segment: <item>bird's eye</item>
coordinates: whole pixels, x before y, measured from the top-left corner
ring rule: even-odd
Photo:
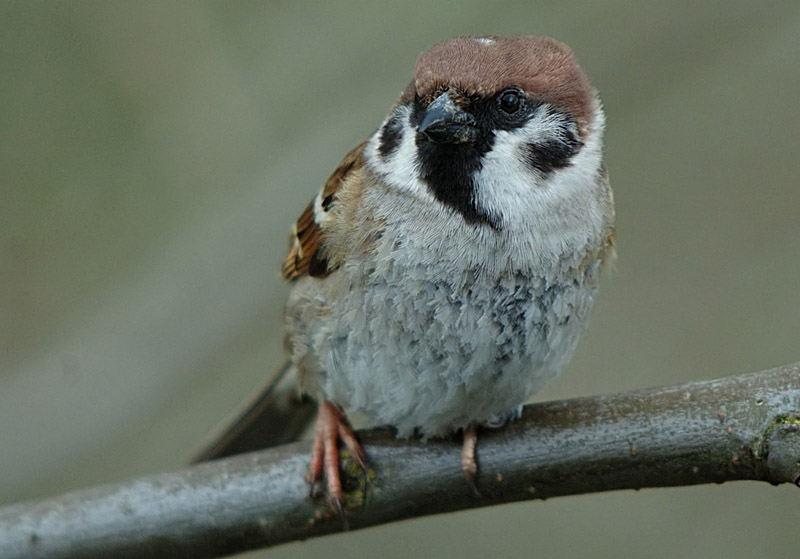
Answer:
[[[507,90],[500,93],[498,97],[498,104],[501,109],[508,114],[512,114],[518,111],[521,106],[521,94],[516,90]]]

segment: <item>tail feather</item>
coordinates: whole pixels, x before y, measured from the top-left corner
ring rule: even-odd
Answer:
[[[288,359],[273,374],[258,396],[243,409],[214,436],[212,441],[192,458],[192,463],[201,462],[284,444],[296,440],[301,437],[315,416],[316,406],[312,400],[301,395],[295,379],[297,375],[289,374],[293,369]]]

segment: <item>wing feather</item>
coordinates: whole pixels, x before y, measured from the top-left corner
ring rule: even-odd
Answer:
[[[333,271],[325,254],[324,234],[326,221],[331,218],[330,210],[335,206],[337,194],[343,182],[354,172],[364,166],[363,153],[366,140],[349,152],[320,190],[304,210],[292,229],[290,237],[290,249],[282,269],[283,276],[291,282],[306,275],[323,278]]]

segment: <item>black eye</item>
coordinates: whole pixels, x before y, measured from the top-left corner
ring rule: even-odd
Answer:
[[[501,109],[508,114],[512,114],[516,112],[520,109],[522,103],[521,98],[521,94],[516,90],[507,90],[500,93],[498,97],[498,104]]]

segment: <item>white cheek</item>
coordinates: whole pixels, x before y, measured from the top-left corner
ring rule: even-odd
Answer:
[[[554,123],[544,119],[538,119],[526,126],[528,134],[501,131],[497,133],[493,148],[486,157],[484,166],[476,175],[476,203],[484,210],[500,217],[502,230],[514,238],[513,256],[517,263],[532,259],[547,262],[560,262],[565,265],[575,264],[564,260],[565,255],[584,255],[586,247],[595,245],[602,236],[607,223],[602,211],[599,178],[602,162],[601,145],[604,120],[599,110],[583,146],[567,166],[545,175],[539,174],[525,161],[525,144],[540,136]]]
[[[523,127],[513,131],[500,131],[496,133],[492,150],[486,154],[483,167],[476,175],[476,205],[502,218],[502,227],[514,229],[521,225],[529,225],[532,219],[543,218],[546,222],[548,214],[554,210],[554,206],[564,204],[564,200],[589,195],[589,191],[595,188],[601,161],[601,145],[604,120],[602,112],[598,110],[598,115],[592,125],[592,130],[584,145],[568,166],[543,175],[532,168],[525,159],[527,144],[546,140],[559,133],[563,125],[555,115],[544,113],[534,118]]]
[[[492,150],[485,155],[482,167],[475,177],[475,200],[477,206],[484,209],[490,214],[500,216],[503,227],[516,220],[518,211],[528,212],[523,208],[531,202],[531,192],[536,189],[539,178],[521,158],[522,139],[506,131],[498,131],[496,135]]]
[[[400,132],[401,136],[398,146],[388,157],[380,156],[379,149],[382,129],[386,121],[382,125],[380,129],[370,138],[365,151],[367,163],[373,172],[381,177],[388,187],[429,201],[435,200],[428,187],[419,179],[419,164],[417,158],[417,147],[415,141],[414,127],[410,123],[411,108],[407,106],[397,107],[395,115],[399,112],[401,120]]]

